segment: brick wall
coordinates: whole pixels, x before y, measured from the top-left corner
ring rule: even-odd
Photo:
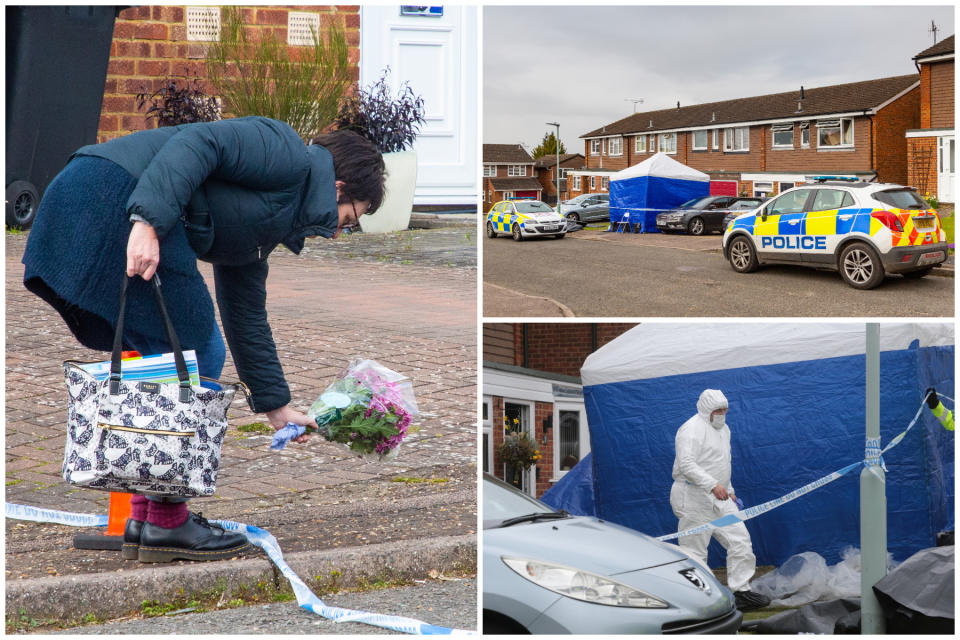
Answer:
[[[954,60],[946,62],[940,62],[922,66],[930,68],[930,121],[929,128],[953,128],[955,124],[955,67]]]
[[[907,145],[906,130],[920,128],[920,91],[919,87],[879,111],[873,118],[874,135],[873,146],[874,157],[872,163],[877,172],[879,181],[903,184],[908,180],[907,161]]]
[[[597,349],[636,325],[632,323],[528,323],[522,326],[526,331],[526,368],[564,375],[579,377],[582,364],[586,357]],[[523,365],[523,352],[524,330],[514,331],[515,350],[517,357],[516,365]],[[597,343],[593,345],[593,330],[596,326]]]
[[[536,496],[539,497],[553,485],[551,481],[554,467],[553,452],[553,439],[555,428],[544,430],[544,423],[552,425],[553,419],[553,403],[535,402],[534,415],[533,434],[537,443],[537,447],[542,457],[537,463],[535,472]]]
[[[120,13],[115,23],[111,53],[102,106],[98,143],[136,131],[155,127],[155,120],[144,120],[144,111],[137,111],[135,96],[146,88],[150,94],[164,84],[164,80],[170,77],[197,77],[209,95],[215,91],[207,82],[204,61],[205,43],[187,40],[186,10],[185,6],[140,6],[127,9]],[[269,6],[242,8],[244,19],[256,36],[268,31],[284,43],[287,37],[287,15],[291,10],[321,14],[321,23],[328,19],[339,21],[345,28],[354,80],[358,79],[359,43],[359,6],[305,6],[291,7]],[[295,51],[303,47],[289,47]]]

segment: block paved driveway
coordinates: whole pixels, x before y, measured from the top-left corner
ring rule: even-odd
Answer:
[[[314,436],[306,445],[292,444],[279,453],[269,451],[270,436],[238,431],[235,427],[265,420],[264,416],[251,413],[242,397],[234,401],[229,413],[231,426],[224,448],[216,498],[252,503],[274,500],[292,492],[323,488],[450,463],[474,464],[476,459],[477,338],[476,321],[477,278],[475,232],[461,228],[373,236],[365,233],[336,240],[313,239],[300,257],[282,249],[271,254],[268,284],[268,315],[295,406],[304,411],[353,356],[369,357],[412,378],[421,414],[415,425],[421,428],[403,443],[398,460],[385,463],[367,462],[345,455],[345,449]],[[60,475],[65,435],[66,395],[61,362],[68,359],[103,360],[109,355],[81,348],[53,309],[23,288],[21,259],[28,234],[6,234],[6,501],[15,503],[86,513],[106,513],[107,493],[76,488],[65,483]],[[228,352],[222,379],[238,379]],[[212,268],[202,262],[200,268],[212,292]],[[404,252],[403,260],[384,252],[393,249]]]

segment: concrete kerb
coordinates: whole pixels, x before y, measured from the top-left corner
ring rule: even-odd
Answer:
[[[140,610],[145,601],[162,603],[219,594],[224,602],[234,594],[257,593],[262,585],[285,589],[289,583],[267,556],[259,556],[220,562],[152,566],[127,572],[74,575],[55,578],[39,578],[6,582],[6,619],[24,615],[40,620],[75,622],[92,613],[99,618],[121,617]],[[440,572],[476,572],[477,543],[475,534],[427,539],[415,539],[367,546],[295,553],[284,558],[293,571],[314,590],[317,583],[347,587],[356,586],[361,578],[375,579],[379,577],[415,579],[426,579],[432,570]],[[336,607],[336,597],[330,597],[324,602]],[[314,591],[322,599],[327,594]]]

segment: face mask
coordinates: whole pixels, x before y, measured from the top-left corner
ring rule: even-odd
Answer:
[[[711,425],[716,429],[721,429],[725,424],[725,415],[721,414],[717,414],[719,415],[712,416],[710,420]]]

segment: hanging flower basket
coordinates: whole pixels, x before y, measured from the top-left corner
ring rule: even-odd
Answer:
[[[511,466],[525,470],[536,463],[542,456],[538,450],[534,441],[528,437],[527,432],[507,432],[504,442],[500,446],[498,452],[503,462]]]

